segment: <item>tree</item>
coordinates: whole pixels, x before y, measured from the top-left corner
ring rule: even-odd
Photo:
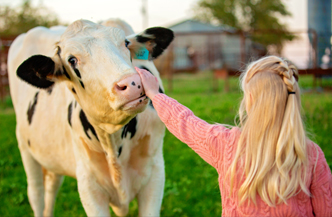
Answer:
[[[248,32],[253,41],[260,43],[266,47],[273,46],[278,53],[280,53],[284,42],[293,40],[296,37],[288,31],[286,25],[280,22],[280,18],[291,16],[291,14],[282,2],[282,0],[199,0],[198,4],[194,7],[197,13],[197,18],[201,20],[225,25],[239,29],[237,30]]]
[[[8,6],[0,6],[0,36],[15,36],[27,31],[32,28],[38,26],[43,26],[48,27],[53,26],[61,24],[60,23],[56,15],[48,9],[41,6],[37,7],[33,7],[30,0],[24,0],[22,4],[16,8],[12,8]]]

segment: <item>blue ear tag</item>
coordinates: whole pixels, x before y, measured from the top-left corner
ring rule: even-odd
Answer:
[[[148,60],[149,52],[145,47],[143,47],[139,49],[135,54],[134,59]]]

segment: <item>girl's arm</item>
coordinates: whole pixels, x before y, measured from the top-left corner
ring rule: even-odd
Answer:
[[[212,166],[217,167],[217,161],[221,160],[222,144],[228,140],[229,129],[228,129],[221,125],[211,125],[195,116],[191,110],[177,102],[177,101],[163,94],[159,93],[159,85],[155,77],[145,70],[138,70],[142,80],[142,82],[146,95],[151,99],[160,119],[164,122],[169,131],[179,139],[190,147],[206,161]]]
[[[313,180],[310,189],[312,196],[311,198],[313,207],[313,211],[315,214],[315,216],[332,216],[332,178],[331,171],[327,163],[323,152],[319,146],[315,144],[318,150],[318,158],[316,166],[313,173]]]

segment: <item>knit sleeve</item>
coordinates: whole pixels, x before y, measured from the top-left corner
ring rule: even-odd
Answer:
[[[332,216],[332,178],[331,171],[327,163],[323,152],[317,144],[318,153],[318,157],[316,165],[313,172],[313,178],[312,183],[310,189],[312,196],[311,200],[312,200],[313,209],[315,216]]]
[[[230,130],[221,125],[213,125],[206,122],[195,116],[191,110],[177,102],[177,101],[169,97],[164,94],[157,94],[153,100],[153,104],[160,118],[164,123],[169,131],[174,135],[180,140],[185,143],[190,147],[201,157],[208,163],[217,169],[218,163],[221,159],[222,150],[221,149],[222,144],[221,144],[224,140],[218,138],[226,138],[229,131]]]

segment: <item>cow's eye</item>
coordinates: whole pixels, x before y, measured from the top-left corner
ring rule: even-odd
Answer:
[[[128,45],[130,44],[130,41],[126,40],[125,41],[125,45],[128,49]]]
[[[77,63],[77,58],[75,57],[70,57],[68,60],[68,61],[71,65],[71,66],[75,67]]]

